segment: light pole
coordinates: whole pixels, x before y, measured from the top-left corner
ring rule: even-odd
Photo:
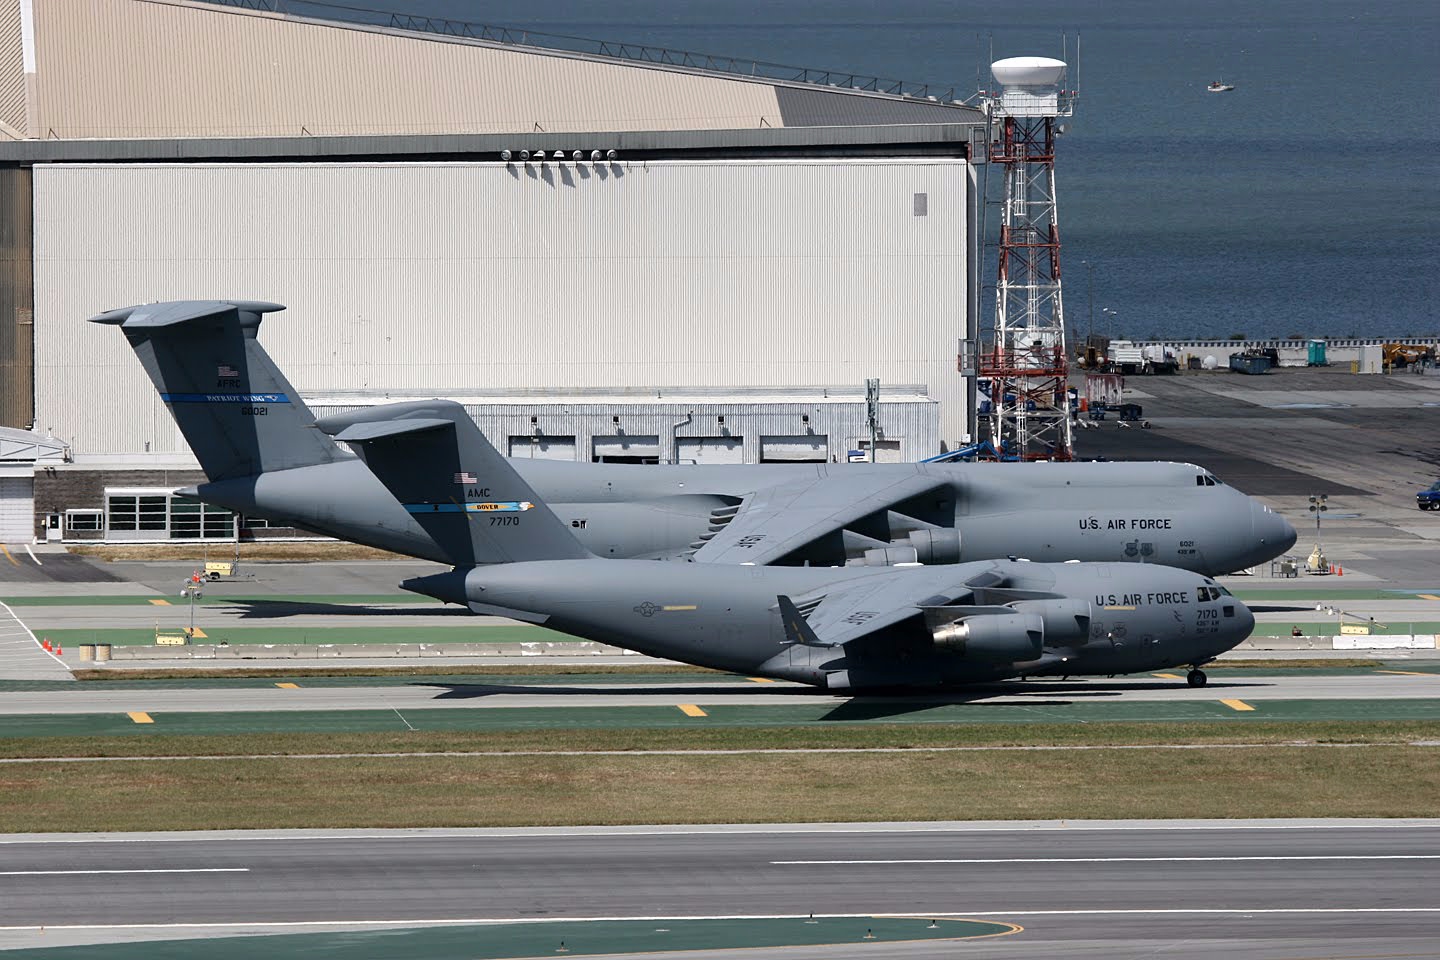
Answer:
[[[1087,345],[1088,347],[1090,337],[1093,337],[1094,316],[1095,309],[1093,283],[1093,265],[1087,260],[1082,260],[1082,265],[1086,267],[1087,275],[1088,319]]]
[[[1107,325],[1112,324],[1117,316],[1117,311],[1107,307],[1104,307],[1101,311]],[[1112,330],[1111,333],[1116,332]]]
[[[1328,572],[1328,565],[1321,544],[1321,515],[1328,510],[1327,502],[1328,496],[1323,494],[1309,496],[1309,502],[1308,511],[1314,514],[1316,528],[1315,547],[1307,561],[1307,567],[1313,573],[1323,573]]]

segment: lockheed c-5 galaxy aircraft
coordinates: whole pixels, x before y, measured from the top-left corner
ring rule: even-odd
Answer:
[[[1191,664],[1189,683],[1199,687],[1207,679],[1199,667],[1247,638],[1255,621],[1246,607],[1208,577],[1170,567],[1124,563],[1041,563],[1006,560],[881,569],[863,566],[789,568],[726,564],[702,566],[597,558],[581,544],[453,401],[433,401],[372,408],[350,416],[335,436],[353,445],[404,510],[426,530],[456,566],[452,571],[405,581],[405,589],[467,606],[474,613],[504,616],[656,656],[757,676],[789,679],[834,690],[949,685],[1014,677],[1128,673]]]
[[[517,460],[509,465],[557,514],[588,553],[599,557],[791,566],[943,564],[1011,556],[1037,561],[1138,561],[1174,566],[1213,576],[1273,560],[1295,543],[1296,533],[1283,518],[1192,465],[1168,463],[678,465],[644,466]],[[113,310],[90,319],[121,327],[209,478],[189,493],[210,504],[417,557],[450,562],[433,533],[398,505],[364,463],[325,434],[344,431],[347,417],[317,421],[256,339],[263,314],[285,309],[278,304],[236,300],[164,302]]]

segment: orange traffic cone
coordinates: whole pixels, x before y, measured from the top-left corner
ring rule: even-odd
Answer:
[[[1343,567],[1338,565],[1337,564],[1336,571],[1338,576],[1343,576]]]
[[[54,651],[57,656],[63,656],[63,648],[57,644]]]
[[[43,648],[47,651],[51,651],[51,644],[47,637],[43,641]]]

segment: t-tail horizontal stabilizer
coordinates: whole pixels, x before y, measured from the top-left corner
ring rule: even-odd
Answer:
[[[313,428],[314,417],[255,338],[263,315],[286,309],[280,304],[243,300],[167,301],[118,309],[90,318],[93,323],[120,326],[211,482],[255,476],[261,473],[348,459],[344,452]]]
[[[320,422],[321,430],[355,447],[376,477],[439,545],[457,567],[524,561],[587,558],[591,556],[484,436],[458,403],[433,400],[381,406],[327,418]]]

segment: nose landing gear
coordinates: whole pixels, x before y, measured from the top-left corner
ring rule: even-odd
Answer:
[[[1186,677],[1187,683],[1190,687],[1204,687],[1208,679],[1206,673],[1202,670],[1198,668],[1193,668],[1188,673]]]

